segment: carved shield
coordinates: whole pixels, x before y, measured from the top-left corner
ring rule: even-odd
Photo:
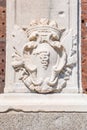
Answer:
[[[58,28],[56,24],[53,21],[53,23],[45,25],[42,24],[38,26],[39,25],[34,25],[33,27],[29,27],[26,32],[27,32],[28,36],[28,40],[29,42],[24,44],[22,52],[23,56],[21,58],[16,52],[16,55],[12,57],[15,58],[14,63],[13,61],[12,65],[16,71],[20,71],[22,72],[22,76],[19,78],[22,80],[26,87],[30,89],[31,91],[41,93],[48,93],[56,91],[60,91],[59,79],[59,75],[60,73],[63,69],[66,64],[66,58],[67,60],[66,52],[64,48],[60,42],[61,32]]]

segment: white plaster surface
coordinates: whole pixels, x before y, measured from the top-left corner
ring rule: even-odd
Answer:
[[[47,95],[37,94],[14,94],[10,93],[12,94],[1,94],[0,97],[0,112],[5,112],[11,110],[27,112],[87,112],[87,95],[83,94],[56,94],[50,95],[52,94]]]

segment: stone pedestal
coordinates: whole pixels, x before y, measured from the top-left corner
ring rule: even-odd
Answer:
[[[56,95],[58,94],[50,95],[46,95],[28,94],[2,94],[4,95],[0,95],[0,129],[5,130],[26,130],[39,130],[37,129],[46,130],[54,130],[52,129],[59,130],[65,130],[63,129],[72,130],[86,130],[87,128],[87,96],[83,94],[84,95],[78,94],[62,94]]]

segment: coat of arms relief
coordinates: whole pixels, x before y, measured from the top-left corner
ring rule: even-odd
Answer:
[[[76,63],[73,59],[74,55],[76,54],[75,45],[76,44],[73,45],[71,50],[69,54],[67,54],[67,51],[62,42],[64,30],[59,29],[58,24],[54,21],[46,19],[39,19],[41,20],[36,20],[31,22],[30,24],[26,29],[22,28],[22,32],[23,30],[26,34],[28,41],[26,44],[25,42],[23,46],[21,49],[21,55],[18,51],[14,45],[13,49],[14,47],[14,52],[12,56],[13,61],[12,62],[12,66],[17,73],[21,73],[19,79],[20,80],[24,83],[25,87],[26,87],[32,92],[43,93],[60,92],[64,89],[63,88],[67,87],[67,82],[69,79],[72,73],[73,68],[74,68]],[[67,47],[68,45],[70,43],[67,43]]]

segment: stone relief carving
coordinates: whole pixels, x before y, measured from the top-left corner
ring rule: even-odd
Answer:
[[[28,42],[24,44],[23,48],[21,50],[22,54],[20,54],[16,48],[17,47],[13,47],[14,49],[14,53],[12,56],[13,62],[12,60],[12,65],[14,69],[17,73],[20,72],[21,74],[20,78],[19,78],[31,92],[46,93],[57,92],[61,92],[64,87],[66,87],[67,81],[70,77],[72,73],[72,70],[76,63],[76,61],[74,61],[73,57],[76,53],[74,45],[73,46],[71,51],[69,55],[67,55],[66,48],[64,47],[62,42],[61,39],[63,35],[64,30],[60,30],[58,27],[57,23],[54,21],[50,21],[47,19],[43,19],[36,21],[36,20],[31,22],[29,26],[26,29],[22,28],[26,33],[28,41]],[[68,47],[68,42],[67,45]]]

